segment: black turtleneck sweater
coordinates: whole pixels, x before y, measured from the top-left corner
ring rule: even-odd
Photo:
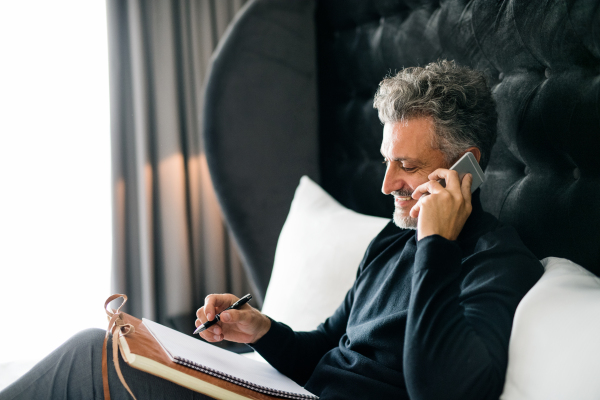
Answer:
[[[313,332],[294,332],[286,325],[273,321],[269,332],[251,346],[276,368],[324,400],[339,399],[498,399],[503,387],[507,365],[509,339],[515,310],[520,300],[542,275],[544,269],[536,258],[522,243],[514,229],[502,224],[493,216],[483,211],[477,195],[473,199],[473,210],[457,240],[451,241],[435,234],[417,241],[415,230],[398,229],[391,221],[370,244],[358,271],[356,281],[335,313]]]

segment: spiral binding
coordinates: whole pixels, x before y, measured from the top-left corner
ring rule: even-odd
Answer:
[[[199,371],[226,381],[255,391],[261,393],[273,396],[296,400],[302,400],[306,399],[313,400],[318,400],[319,396],[300,394],[278,390],[255,384],[222,372],[201,365],[187,359],[175,356],[174,361],[179,364]]]

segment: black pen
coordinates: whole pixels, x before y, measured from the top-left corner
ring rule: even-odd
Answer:
[[[202,332],[215,324],[220,321],[220,317],[221,313],[218,313],[214,319],[203,324],[197,327],[193,334],[196,334]],[[222,312],[232,309],[237,309],[247,303],[252,298],[252,294],[247,294]]]

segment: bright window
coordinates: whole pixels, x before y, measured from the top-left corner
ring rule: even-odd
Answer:
[[[22,360],[39,360],[76,332],[89,327],[107,327],[102,305],[109,293],[111,246],[110,148],[106,6],[105,1],[57,0],[0,2],[0,195],[0,307],[0,364]]]

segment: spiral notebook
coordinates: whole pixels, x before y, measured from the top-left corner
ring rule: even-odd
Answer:
[[[235,353],[217,347],[181,333],[147,319],[143,319],[143,324],[161,346],[168,356],[174,362],[260,393],[288,399],[318,399],[318,398],[268,364],[250,359]]]

